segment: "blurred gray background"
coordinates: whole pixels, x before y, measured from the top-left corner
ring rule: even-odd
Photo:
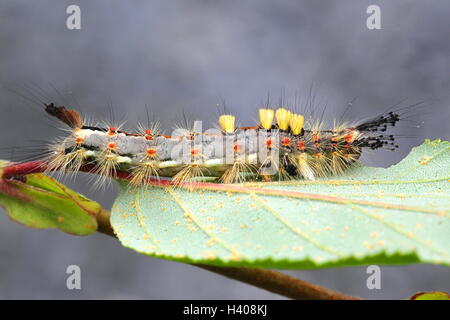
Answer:
[[[0,83],[8,88],[0,93],[1,158],[7,159],[12,155],[4,147],[41,145],[59,133],[42,113],[35,97],[43,92],[57,101],[74,105],[93,118],[107,121],[112,107],[116,120],[127,119],[130,127],[145,115],[145,105],[169,130],[184,110],[190,118],[212,122],[218,113],[216,105],[225,101],[228,109],[237,115],[241,124],[254,124],[257,108],[270,92],[275,101],[282,90],[287,97],[307,98],[309,89],[313,85],[318,105],[327,105],[327,118],[338,117],[353,98],[357,98],[348,114],[353,119],[375,115],[404,98],[404,105],[425,100],[425,107],[419,110],[417,120],[426,122],[419,129],[407,123],[396,132],[406,136],[397,152],[379,151],[366,160],[369,165],[387,166],[397,162],[425,138],[449,138],[450,102],[450,2],[434,1],[432,5],[419,0],[375,1],[286,1],[253,0],[203,1],[37,1],[0,0]],[[52,230],[33,230],[12,222],[2,211],[0,215],[0,298],[65,299],[91,298],[208,299],[277,299],[281,297],[187,265],[146,257],[121,247],[118,242],[99,234],[84,238],[71,236]],[[382,266],[382,290],[367,290],[365,267],[327,269],[314,271],[288,271],[292,275],[347,293],[373,299],[405,298],[420,290],[450,290],[450,269],[438,265]],[[80,265],[82,272],[82,291],[66,290],[66,267],[72,264]],[[66,8],[70,3],[81,6],[82,30],[66,30]],[[366,25],[366,9],[369,4],[381,5],[382,30],[367,30]],[[117,190],[112,187],[102,192],[86,192],[90,196],[110,208]],[[85,193],[87,178],[80,176],[71,186]]]

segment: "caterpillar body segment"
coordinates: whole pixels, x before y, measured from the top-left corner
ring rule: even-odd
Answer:
[[[114,177],[118,170],[130,173],[130,183],[135,186],[146,185],[150,177],[170,177],[175,185],[201,178],[202,176],[215,177],[221,183],[239,183],[251,180],[269,180],[302,179],[313,180],[319,177],[342,174],[353,163],[357,161],[364,149],[395,148],[394,136],[385,134],[389,127],[395,125],[400,119],[398,114],[392,112],[353,126],[335,125],[331,130],[323,129],[323,124],[306,119],[308,123],[313,123],[309,128],[305,128],[305,118],[284,108],[259,110],[259,125],[254,127],[235,127],[235,117],[231,115],[223,115],[218,118],[219,129],[200,132],[190,130],[186,133],[169,136],[158,133],[155,126],[148,128],[140,127],[137,133],[126,132],[114,127],[98,127],[85,125],[80,115],[76,111],[50,104],[45,106],[45,111],[70,127],[71,134],[51,147],[51,153],[48,159],[48,170],[77,171],[84,165],[89,164],[93,166],[93,172],[104,178]],[[100,185],[105,180],[99,180]]]

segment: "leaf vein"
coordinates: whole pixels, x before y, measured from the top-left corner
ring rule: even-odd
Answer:
[[[170,195],[182,210],[198,227],[199,229],[212,239],[215,239],[218,244],[225,249],[234,255],[236,258],[239,257],[245,258],[245,256],[243,255],[238,251],[234,249],[227,245],[225,241],[220,238],[218,238],[215,234],[211,232],[201,223],[198,220],[192,211],[188,208],[185,205],[181,200],[175,193],[171,188],[166,188],[167,193]]]
[[[255,193],[251,193],[252,198],[260,204],[265,210],[271,214],[281,223],[288,229],[297,236],[298,236],[309,242],[321,250],[334,255],[338,257],[342,257],[342,255],[330,248],[316,241],[307,234],[303,232],[297,228],[293,226],[287,221],[283,218],[281,214],[274,209],[263,202]]]
[[[372,214],[365,209],[351,203],[348,203],[348,207],[349,206],[359,212],[380,223],[384,225],[388,228],[401,235],[427,248],[437,254],[443,256],[450,257],[448,254],[430,246],[428,243],[421,241],[415,237],[402,230],[398,228],[395,224],[387,222]]]

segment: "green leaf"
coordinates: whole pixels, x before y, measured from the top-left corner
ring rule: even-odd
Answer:
[[[432,291],[434,292],[420,292],[412,296],[409,300],[450,300],[450,296],[448,293],[436,291]]]
[[[313,268],[356,265],[372,263],[387,264],[416,263],[450,264],[450,228],[449,219],[450,197],[450,142],[426,141],[421,146],[414,148],[404,160],[388,169],[355,166],[344,176],[326,180],[277,183],[261,183],[248,186],[203,184],[197,192],[179,188],[151,187],[147,189],[129,189],[125,183],[121,183],[121,191],[113,207],[111,219],[112,226],[123,245],[147,255],[185,262],[229,266],[244,266],[282,268]]]
[[[6,209],[11,219],[29,227],[41,229],[50,228],[56,228],[68,233],[78,235],[89,235],[97,230],[97,226],[96,215],[102,210],[99,204],[75,192],[70,190],[55,180],[42,174],[32,174],[26,176],[26,182],[16,181],[0,180],[0,205]]]

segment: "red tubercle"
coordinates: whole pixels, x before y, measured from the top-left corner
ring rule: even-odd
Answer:
[[[109,130],[108,131],[107,134],[111,136],[114,136],[116,134],[117,130],[117,128],[115,127],[111,127],[107,129]]]
[[[147,156],[151,157],[155,157],[157,154],[157,150],[154,148],[148,148],[146,151]]]
[[[281,140],[281,145],[285,147],[289,147],[291,144],[291,139],[286,137]]]
[[[107,144],[107,148],[111,150],[115,150],[117,148],[117,144],[113,142],[111,142]]]
[[[303,141],[298,141],[296,144],[297,149],[300,150],[304,150],[305,148],[305,142]]]
[[[345,140],[348,144],[349,143],[353,142],[353,134],[348,134],[346,135],[345,136]]]
[[[81,144],[84,143],[84,138],[78,137],[75,139],[75,143],[77,144]]]
[[[145,131],[145,135],[144,136],[146,140],[153,140],[153,134],[151,130],[150,129],[146,129]]]

